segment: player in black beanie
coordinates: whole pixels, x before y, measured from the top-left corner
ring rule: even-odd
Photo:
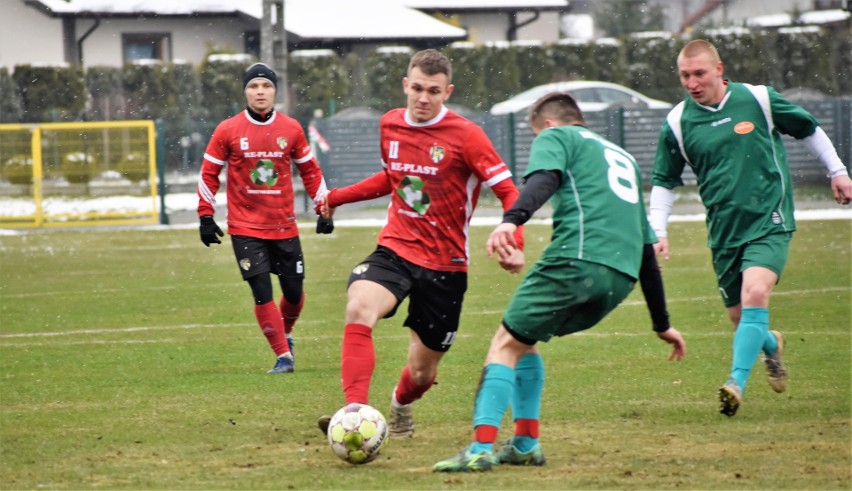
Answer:
[[[277,91],[277,84],[278,80],[276,72],[264,63],[255,63],[247,69],[244,75],[244,90],[251,80],[258,78],[266,79],[272,83]]]

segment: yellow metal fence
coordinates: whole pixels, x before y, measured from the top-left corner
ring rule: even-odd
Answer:
[[[26,124],[0,124],[0,227],[51,227],[88,225],[158,223],[156,149],[156,133],[153,121],[98,122]]]

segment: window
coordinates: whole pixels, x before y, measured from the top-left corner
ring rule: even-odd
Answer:
[[[597,90],[599,99],[601,102],[612,103],[627,103],[632,102],[633,98],[630,94],[616,90],[604,88],[598,88]]]
[[[260,57],[260,35],[259,31],[247,31],[243,33],[244,39],[244,52],[248,54],[252,55],[259,59]]]
[[[588,103],[595,102],[601,102],[597,92],[595,88],[582,88],[580,89],[571,90],[570,93],[574,96],[575,100],[584,102]]]
[[[125,64],[144,59],[154,59],[166,62],[172,60],[171,45],[171,35],[168,33],[122,33],[123,60]]]

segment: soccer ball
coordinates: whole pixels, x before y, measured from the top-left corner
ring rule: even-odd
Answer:
[[[386,441],[388,429],[385,417],[376,409],[368,405],[356,403],[351,403],[337,411],[332,417],[328,429],[328,440],[334,453],[343,460],[351,464],[364,464],[372,461],[377,458]]]

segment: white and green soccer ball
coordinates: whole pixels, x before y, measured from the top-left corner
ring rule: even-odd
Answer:
[[[388,429],[385,417],[376,409],[368,405],[356,403],[351,403],[337,411],[333,416],[328,427],[328,440],[334,453],[343,460],[351,464],[364,464],[372,461],[377,458],[387,439]]]

